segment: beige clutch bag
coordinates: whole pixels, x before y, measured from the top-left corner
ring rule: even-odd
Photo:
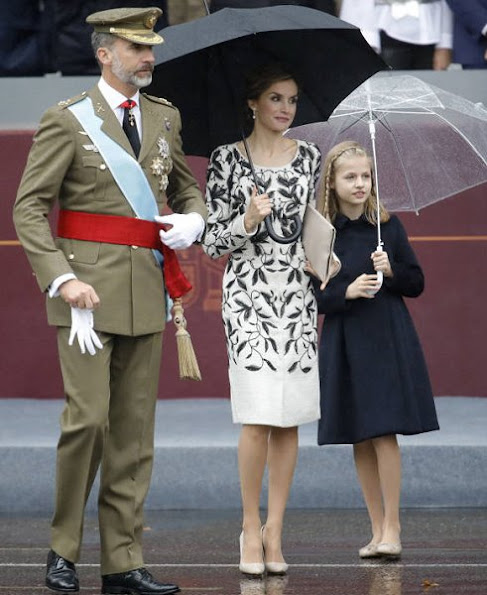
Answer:
[[[308,204],[303,221],[302,241],[307,259],[321,281],[325,282],[338,273],[341,267],[340,259],[333,252],[336,234],[336,230],[332,224],[312,206]]]

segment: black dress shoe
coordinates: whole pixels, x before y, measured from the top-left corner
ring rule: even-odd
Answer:
[[[65,559],[52,550],[50,550],[47,559],[46,586],[51,590],[63,593],[71,593],[79,591],[79,583],[75,567],[73,563]]]
[[[174,584],[168,584],[157,582],[145,568],[140,568],[122,573],[102,575],[102,594],[125,595],[170,595],[180,591],[179,587]]]

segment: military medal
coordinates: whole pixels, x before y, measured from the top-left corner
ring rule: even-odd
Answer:
[[[167,140],[163,137],[158,137],[157,144],[159,155],[153,159],[150,167],[153,174],[159,177],[159,188],[163,191],[165,191],[169,182],[168,176],[173,167],[173,162],[170,153],[170,149]]]

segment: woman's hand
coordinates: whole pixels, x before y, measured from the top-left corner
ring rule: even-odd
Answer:
[[[371,258],[373,262],[374,268],[375,271],[383,273],[384,277],[393,277],[393,272],[388,257],[387,252],[383,251],[376,251],[371,254]]]
[[[271,213],[271,200],[267,194],[257,195],[257,189],[254,187],[248,207],[244,217],[244,226],[247,233],[251,233],[255,231],[256,227]]]
[[[374,297],[378,287],[378,283],[377,276],[364,273],[355,279],[347,288],[345,296],[346,299],[352,299],[365,298],[370,299]]]
[[[308,260],[306,260],[304,268],[305,272],[306,272],[321,280],[318,274],[313,268]],[[329,278],[322,282],[320,286],[320,291],[324,291],[329,280],[333,275],[333,273],[332,273]],[[332,267],[337,266],[335,262],[333,262]]]
[[[304,271],[312,275],[318,279],[320,279],[320,278],[318,274],[311,265],[309,261],[307,259],[304,267]],[[322,291],[325,289],[326,285],[326,281],[322,282],[320,286],[320,290]]]

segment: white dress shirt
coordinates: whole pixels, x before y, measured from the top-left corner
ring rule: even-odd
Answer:
[[[98,87],[100,91],[110,107],[114,112],[121,125],[123,124],[124,109],[119,106],[128,99],[133,100],[137,105],[131,110],[135,118],[137,129],[141,143],[142,143],[142,120],[141,116],[139,90],[131,97],[127,97],[113,88],[101,77],[98,83]]]
[[[453,16],[445,0],[439,0],[435,2],[420,3],[417,7],[417,17],[406,14],[400,18],[393,16],[393,7],[388,4],[376,4],[375,0],[342,0],[340,18],[360,28],[363,35],[368,43],[376,50],[380,52],[380,31],[382,30],[390,37],[400,41],[417,45],[428,45],[433,44],[440,48],[452,49],[453,39]]]

